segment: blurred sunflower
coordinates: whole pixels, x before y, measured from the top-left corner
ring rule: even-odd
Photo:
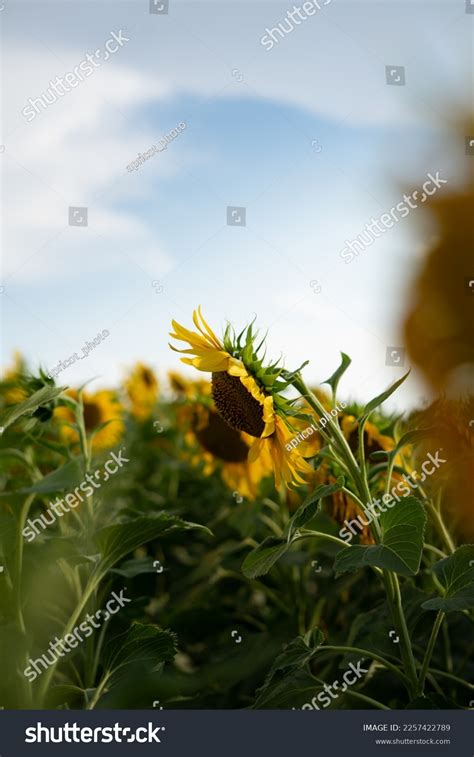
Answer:
[[[427,478],[423,485],[429,495],[434,499],[443,488],[442,502],[445,508],[451,527],[463,541],[473,541],[474,534],[474,394],[456,400],[442,397],[423,410],[414,412],[408,420],[408,427],[430,429],[427,439],[417,447],[415,465],[418,469],[428,453],[440,449],[448,464],[438,471],[433,478]]]
[[[356,519],[360,516],[364,519],[364,513],[355,501],[343,491],[339,490],[331,495],[330,515],[337,521],[339,525],[343,526],[346,521],[349,522]],[[375,542],[370,530],[370,525],[368,522],[360,532],[359,540],[361,544],[370,544]],[[332,484],[336,483],[336,478],[332,476],[328,476],[327,483]],[[364,524],[366,520],[361,520]]]
[[[426,203],[426,209],[436,224],[437,236],[427,247],[426,254],[414,279],[410,305],[404,321],[404,329],[407,351],[438,399],[419,415],[419,424],[436,430],[426,451],[442,447],[449,463],[441,476],[447,479],[444,498],[453,520],[461,526],[463,538],[474,539],[474,399],[472,391],[472,380],[474,376],[474,328],[473,307],[474,299],[473,272],[474,226],[473,222],[474,188],[471,165],[472,157],[468,157],[469,173],[465,183],[456,187],[452,186],[449,194],[437,196]],[[457,140],[469,139],[463,135],[474,134],[474,120],[470,117],[458,116]]]
[[[138,421],[143,421],[150,417],[157,400],[158,394],[158,382],[154,372],[151,368],[140,362],[139,361],[129,373],[124,383],[124,389],[130,404],[132,414]]]
[[[374,423],[367,421],[364,430],[364,447],[365,459],[368,460],[370,454],[383,450],[387,451],[393,449],[394,443],[392,438],[382,434]],[[341,429],[353,452],[356,452],[358,445],[358,422],[355,416],[348,414],[344,414],[341,419]]]
[[[6,370],[2,378],[2,392],[6,406],[19,403],[27,399],[28,393],[25,387],[21,386],[21,382],[26,370],[24,359],[19,351],[15,351],[13,355],[13,365]]]
[[[364,519],[364,513],[355,501],[345,492],[338,490],[332,494],[326,503],[327,511],[341,526],[347,521],[355,520],[359,515]],[[373,452],[392,449],[395,441],[390,437],[382,434],[375,424],[368,420],[364,429],[364,452],[366,461]],[[357,452],[358,442],[358,422],[356,416],[349,413],[343,413],[340,419],[341,429],[353,452]],[[316,478],[316,484],[335,484],[336,478],[326,461],[318,467]],[[368,523],[360,533],[360,543],[365,544],[375,543]]]
[[[204,395],[211,395],[211,388],[208,381],[202,380],[191,380],[176,371],[168,371],[168,381],[173,392],[179,397],[187,397],[192,399],[196,399],[196,393]]]
[[[124,433],[123,409],[114,392],[109,390],[101,390],[92,394],[82,392],[82,398],[84,410],[84,423],[87,436],[94,434],[92,441],[93,450],[109,449],[117,443]],[[68,406],[63,405],[54,409],[54,418],[60,422],[60,435],[66,443],[75,443],[79,441],[79,434],[75,426],[75,418],[74,411]],[[78,402],[79,396],[78,390],[68,390],[65,394]]]
[[[258,355],[263,342],[256,349],[254,345],[255,336],[251,325],[237,337],[228,325],[221,342],[204,319],[199,308],[193,314],[193,320],[198,332],[189,330],[172,320],[174,331],[170,334],[172,338],[187,343],[190,348],[180,349],[170,345],[174,351],[193,356],[181,358],[182,362],[212,374],[212,395],[218,415],[234,430],[245,433],[252,440],[247,459],[251,464],[257,461],[265,467],[272,466],[277,486],[283,481],[287,485],[294,483],[305,483],[305,475],[311,474],[313,469],[296,450],[288,451],[286,446],[294,435],[289,418],[294,414],[288,401],[280,393],[288,385],[279,379],[282,369],[275,363],[265,368]]]
[[[185,435],[185,441],[189,451],[187,457],[193,465],[203,464],[203,473],[209,475],[219,469],[223,480],[230,489],[235,490],[248,499],[253,499],[257,496],[261,480],[272,473],[271,466],[266,468],[262,460],[250,464],[248,458],[253,439],[249,435],[234,429],[226,423],[212,405],[206,404],[196,398],[195,402],[187,402],[177,413],[181,425],[188,429]]]
[[[471,182],[464,190],[427,201],[426,208],[431,214],[437,226],[438,236],[430,248],[423,264],[415,279],[410,308],[405,319],[404,330],[407,349],[411,358],[434,390],[450,392],[455,397],[458,381],[462,381],[462,374],[472,382],[474,367],[473,269],[474,227],[472,220],[474,201],[474,183]],[[470,130],[464,134],[472,133],[473,123]]]

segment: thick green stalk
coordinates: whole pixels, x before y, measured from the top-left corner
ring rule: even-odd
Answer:
[[[75,627],[90,598],[93,594],[99,584],[102,577],[100,574],[92,574],[81,598],[69,620],[62,632],[61,637],[62,638],[71,633]],[[40,684],[38,688],[38,695],[39,705],[42,706],[42,701],[47,691],[49,684],[60,659],[57,659],[44,673]]]
[[[433,626],[428,644],[419,677],[418,688],[418,695],[422,696],[424,689],[425,680],[438,635],[440,629],[445,616],[445,613],[441,610],[439,610]]]
[[[447,530],[441,515],[431,502],[429,500],[424,503],[430,515],[435,528],[448,553],[452,555],[455,551],[455,546],[448,531]]]
[[[406,671],[411,683],[409,693],[414,695],[417,689],[418,684],[416,666],[408,630],[402,604],[398,576],[390,571],[384,570],[383,575],[388,601],[397,631],[401,640],[400,650]],[[370,508],[372,500],[367,478],[366,465],[360,468],[339,426],[330,417],[327,427],[331,432],[339,451],[352,475],[354,483],[361,501],[365,500]],[[300,392],[311,407],[322,417],[326,411],[318,399],[306,386],[300,375],[293,380],[293,385]],[[379,541],[381,537],[381,530],[376,518],[373,518],[372,522]],[[361,460],[365,462],[363,454],[361,454]]]

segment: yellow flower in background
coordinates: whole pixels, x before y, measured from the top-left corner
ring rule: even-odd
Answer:
[[[92,448],[97,451],[110,448],[117,444],[124,432],[123,409],[118,400],[115,392],[108,390],[101,390],[92,394],[82,391],[82,397],[84,409],[84,424],[88,438],[93,433]],[[76,428],[70,427],[75,424],[75,417],[72,409],[65,406],[60,406],[54,409],[54,418],[60,422],[60,435],[65,442],[76,444],[79,440],[79,434]],[[68,390],[66,395],[77,401],[79,396],[77,390]],[[101,429],[102,424],[107,424]]]
[[[185,441],[189,451],[186,457],[194,465],[203,464],[204,475],[210,475],[219,469],[224,483],[232,490],[249,499],[253,499],[257,496],[261,480],[272,473],[272,464],[265,466],[262,460],[250,465],[248,458],[253,439],[248,435],[234,429],[225,422],[212,405],[205,404],[197,398],[194,402],[187,402],[178,412],[179,423],[186,428]]]
[[[287,485],[294,483],[305,483],[305,475],[311,474],[313,469],[296,450],[287,451],[286,444],[293,436],[288,419],[292,413],[290,405],[280,393],[287,385],[279,379],[281,372],[276,363],[265,368],[258,356],[261,344],[255,349],[252,325],[236,337],[228,326],[221,342],[206,322],[199,309],[193,313],[193,320],[198,332],[189,330],[173,320],[172,338],[188,344],[188,348],[178,349],[171,345],[172,349],[188,356],[181,359],[184,363],[212,374],[212,394],[217,413],[232,429],[246,434],[252,440],[248,455],[249,462],[266,466],[272,465],[277,486],[283,481]],[[245,341],[241,343],[245,332]]]
[[[474,321],[472,310],[474,288],[473,275],[474,226],[473,222],[474,184],[472,180],[467,186],[441,197],[437,197],[427,202],[425,207],[435,221],[437,228],[437,236],[431,245],[414,281],[409,310],[405,317],[404,330],[406,347],[411,359],[420,370],[434,392],[446,392],[453,397],[459,396],[459,385],[465,390],[471,385],[474,374]],[[474,127],[472,123],[463,134],[472,134]]]
[[[138,362],[130,372],[124,383],[124,388],[128,399],[130,403],[132,415],[139,420],[143,421],[150,417],[152,413],[158,397],[158,382],[155,374],[151,368],[140,362]]]
[[[355,521],[360,515],[364,524],[364,513],[358,505],[349,495],[339,489],[331,495],[331,506],[330,510],[332,516],[342,527],[346,522]],[[373,544],[374,540],[370,530],[370,526],[367,521],[360,532],[359,540],[361,544]],[[325,481],[330,484],[334,484],[336,481],[335,477],[329,476]]]
[[[20,386],[19,382],[25,371],[25,363],[20,351],[15,351],[13,355],[13,365],[6,370],[2,378],[2,392],[6,405],[10,405],[19,403],[25,400],[28,395],[26,389]]]
[[[178,397],[182,398],[186,397],[192,399],[196,399],[196,394],[211,396],[211,386],[208,381],[203,380],[189,379],[176,371],[168,371],[168,379],[171,389]]]
[[[374,423],[367,421],[364,430],[364,449],[366,461],[371,453],[383,450],[387,451],[393,449],[394,445],[394,440],[390,437],[382,434]],[[348,414],[344,414],[341,419],[341,428],[353,452],[357,451],[358,443],[358,422],[355,416]]]

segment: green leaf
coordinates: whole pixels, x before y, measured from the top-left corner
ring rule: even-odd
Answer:
[[[408,445],[415,444],[431,436],[434,430],[432,427],[428,429],[417,429],[406,432],[397,442],[393,449],[389,450],[379,450],[370,454],[370,460],[376,461],[381,460],[394,459],[402,448]]]
[[[429,696],[420,696],[408,703],[404,709],[409,710],[442,710],[465,709],[452,700],[440,694],[430,692]]]
[[[322,687],[312,674],[307,669],[301,669],[287,674],[273,681],[272,685],[260,689],[255,702],[251,709],[298,709],[309,703],[319,692]],[[312,705],[304,709],[312,709]]]
[[[128,664],[140,662],[148,662],[151,671],[157,671],[163,662],[172,661],[177,651],[175,634],[168,630],[164,630],[153,624],[145,624],[135,621],[126,632],[113,638],[104,650],[103,666],[106,670],[114,672]]]
[[[344,477],[339,477],[335,484],[327,485],[322,485],[316,488],[314,492],[308,496],[304,502],[299,506],[286,527],[287,540],[291,541],[295,531],[302,527],[315,516],[319,508],[321,500],[337,491],[341,489],[344,484]]]
[[[378,602],[374,599],[370,603],[370,609],[365,609],[354,618],[345,645],[375,651],[380,655],[390,658],[394,651],[394,645],[390,632],[393,628],[393,619],[387,599]],[[421,603],[430,596],[425,592],[415,587],[409,578],[401,586],[402,601],[406,622],[412,643],[426,643],[426,637],[420,635],[420,630],[426,627],[426,613],[421,607]],[[351,661],[356,662],[359,653],[350,652],[344,655],[341,665],[346,666]]]
[[[447,612],[467,610],[474,607],[474,545],[462,545],[453,554],[441,560],[434,565],[433,569],[446,591],[445,596],[431,599],[423,603],[422,608],[430,610],[440,610]]]
[[[366,546],[359,545],[344,547],[336,556],[335,565],[338,576],[345,572],[352,572],[365,566],[373,566],[392,571],[404,576],[413,576],[418,572],[422,555],[424,531],[426,523],[426,514],[422,503],[414,497],[407,497],[394,505],[379,517],[382,534],[381,544]]]
[[[84,479],[84,474],[82,464],[82,458],[75,458],[60,468],[45,476],[38,482],[32,486],[21,490],[17,493],[38,493],[47,494],[65,490],[70,491],[77,487]]]
[[[398,441],[395,446],[389,453],[394,457],[396,456],[399,450],[408,445],[415,444],[427,438],[430,438],[435,430],[434,428],[430,428],[426,429],[416,429],[406,432]]]
[[[299,636],[292,640],[275,660],[267,676],[267,680],[273,676],[278,671],[288,672],[290,670],[300,669],[312,659],[315,655],[324,641],[324,635],[318,627],[306,633],[304,636]]]
[[[282,679],[285,679],[305,667],[318,652],[324,641],[324,636],[322,632],[319,628],[315,628],[307,633],[292,640],[276,658],[271,667],[266,677],[263,685],[257,692],[256,707],[261,706],[263,702],[276,686],[281,688]]]
[[[0,427],[4,430],[21,417],[28,414],[31,415],[40,407],[48,403],[57,397],[63,391],[65,387],[58,388],[56,387],[44,386],[22,402],[14,405],[5,410],[0,416]]]
[[[377,450],[377,451],[370,453],[369,458],[370,460],[375,462],[380,461],[386,461],[390,458],[391,452],[391,450]]]
[[[278,559],[289,549],[290,545],[287,540],[270,536],[265,539],[261,544],[247,555],[242,565],[242,570],[245,576],[249,578],[254,578],[266,574]]]
[[[320,383],[327,384],[331,386],[333,393],[336,393],[339,382],[341,378],[351,363],[351,359],[348,355],[341,351],[341,364],[331,376],[330,378]]]
[[[408,371],[407,373],[394,383],[387,389],[382,393],[370,401],[365,407],[359,419],[359,422],[368,418],[373,411],[389,397],[393,394],[396,390],[406,379],[411,371]]]
[[[132,672],[134,667],[141,666],[146,666],[147,671],[152,673],[161,672],[165,663],[173,660],[177,652],[177,636],[169,630],[164,630],[153,624],[144,624],[134,621],[124,634],[114,637],[105,647],[103,655],[103,669],[102,680],[99,685],[103,684],[103,694],[120,684],[124,674]]]
[[[212,533],[206,527],[182,520],[165,512],[161,512],[153,516],[129,518],[113,525],[104,527],[96,533],[95,541],[102,555],[102,560],[99,567],[100,571],[107,570],[115,564],[140,546],[160,536],[166,536],[172,533],[196,529],[202,529]]]
[[[110,572],[128,578],[133,578],[139,575],[151,573],[157,573],[157,569],[153,566],[154,560],[150,557],[144,557],[142,558],[137,558],[126,561],[118,568],[111,569]]]

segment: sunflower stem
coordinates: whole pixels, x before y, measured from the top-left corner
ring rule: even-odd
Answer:
[[[399,583],[397,575],[384,569],[382,573],[388,602],[397,632],[401,639],[400,651],[407,676],[410,680],[409,689],[410,696],[414,696],[418,688],[418,681],[417,670],[403,608]],[[361,432],[359,427],[360,440],[359,445],[359,454],[360,462],[364,464],[359,466],[348,443],[343,434],[338,424],[334,423],[333,417],[328,417],[328,426],[343,458],[352,475],[353,482],[361,500],[365,500],[370,508],[372,498],[368,482],[363,445],[363,423]],[[294,386],[302,395],[313,409],[322,417],[326,417],[324,408],[319,400],[308,388],[300,375],[297,375],[292,382]],[[377,541],[382,541],[382,533],[380,525],[374,517],[372,521]]]
[[[438,635],[440,629],[444,619],[445,614],[441,609],[437,615],[433,626],[428,644],[419,677],[418,686],[418,696],[423,696],[425,680]]]

